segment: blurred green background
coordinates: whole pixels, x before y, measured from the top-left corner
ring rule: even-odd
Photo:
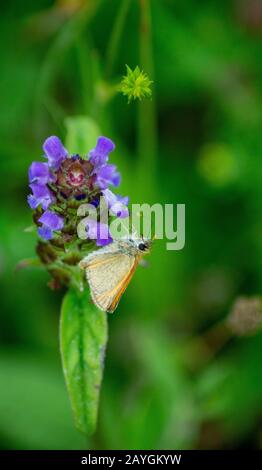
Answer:
[[[0,238],[1,311],[0,382],[0,446],[4,449],[118,449],[201,449],[260,448],[262,444],[262,377],[261,370],[262,336],[258,327],[252,335],[245,335],[253,321],[260,323],[257,302],[241,299],[233,313],[233,330],[227,327],[227,321],[235,301],[241,297],[257,296],[261,293],[262,271],[262,227],[261,214],[262,192],[262,86],[261,38],[262,34],[262,3],[258,0],[130,0],[56,0],[20,1],[14,0],[2,6],[0,34],[1,79],[0,84],[1,111],[0,116],[1,227]],[[28,192],[27,169],[31,161],[40,159],[42,143],[47,136],[56,134],[65,139],[65,118],[79,115],[92,117],[102,131],[116,142],[117,148],[111,160],[117,164],[122,174],[121,194],[128,194],[132,202],[186,203],[186,246],[181,252],[166,251],[164,241],[156,241],[147,269],[140,267],[114,315],[109,316],[109,339],[96,435],[87,440],[74,429],[60,362],[58,340],[59,312],[63,291],[52,292],[47,286],[48,275],[44,270],[30,269],[15,271],[15,266],[22,259],[34,256],[35,234],[23,232],[31,223],[31,212],[26,202]],[[125,63],[133,68],[138,64],[154,79],[153,100],[128,105],[126,98],[113,92],[125,71]]]

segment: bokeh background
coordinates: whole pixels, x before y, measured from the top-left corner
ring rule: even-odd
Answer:
[[[0,21],[1,97],[0,128],[1,222],[0,241],[1,311],[0,346],[0,446],[4,449],[118,449],[205,449],[260,448],[262,444],[262,377],[261,370],[262,336],[260,332],[262,265],[262,227],[261,214],[262,192],[262,87],[261,35],[262,31],[262,3],[258,0],[130,0],[56,0],[21,1],[13,0],[2,5]],[[31,213],[25,199],[28,193],[27,169],[31,161],[40,159],[43,139],[55,133],[64,139],[72,117],[88,117],[118,144],[112,160],[122,172],[121,194],[128,194],[133,202],[186,203],[186,246],[181,252],[166,251],[164,241],[156,242],[147,268],[140,267],[114,315],[109,316],[109,339],[96,435],[88,440],[74,429],[60,362],[58,340],[58,320],[63,291],[51,291],[48,287],[48,275],[44,270],[33,268],[14,270],[19,260],[33,256],[37,235],[23,230],[31,224]],[[125,63],[132,67],[139,65],[154,79],[153,100],[129,104],[115,89],[125,71]]]

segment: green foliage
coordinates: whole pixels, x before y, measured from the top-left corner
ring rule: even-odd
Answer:
[[[2,349],[0,353],[0,378],[1,382],[0,399],[0,406],[1,424],[0,428],[1,438],[1,449],[6,443],[19,449],[51,449],[84,448],[85,444],[83,437],[75,431],[72,421],[63,380],[54,356],[44,357],[43,353],[33,353],[17,349]]]
[[[197,384],[197,393],[202,414],[205,419],[212,421],[216,420],[222,423],[223,431],[226,440],[230,439],[234,441],[242,437],[256,425],[256,421],[260,409],[262,389],[262,379],[259,362],[255,359],[260,356],[262,351],[261,334],[255,338],[247,340],[239,345],[238,349],[229,357],[228,355],[219,359],[200,375]]]
[[[35,266],[14,271],[19,261],[34,258],[35,232],[23,232],[32,224],[30,211],[26,205],[28,165],[42,157],[41,144],[47,136],[56,134],[64,138],[66,116],[66,144],[72,152],[87,152],[93,145],[98,132],[112,137],[117,146],[111,161],[117,164],[124,176],[118,193],[129,194],[132,203],[148,202],[148,193],[156,203],[186,203],[186,246],[182,252],[166,252],[165,241],[156,241],[146,268],[139,267],[116,312],[110,318],[110,338],[96,434],[87,444],[93,448],[234,448],[261,447],[261,333],[251,338],[224,337],[222,325],[238,296],[256,296],[261,294],[262,272],[262,224],[261,220],[262,188],[261,156],[262,100],[261,86],[262,74],[260,23],[252,2],[220,0],[200,2],[196,0],[129,2],[128,12],[109,48],[109,40],[120,6],[119,0],[78,2],[22,1],[14,0],[12,6],[6,5],[0,19],[0,50],[2,70],[0,85],[1,108],[0,123],[0,172],[1,176],[0,241],[1,348],[0,361],[0,447],[11,449],[83,448],[86,444],[73,426],[61,370],[58,346],[58,314],[64,292],[52,292],[47,286],[48,274]],[[154,80],[153,98],[140,101],[141,122],[135,106],[129,106],[121,96],[105,99],[105,90],[116,90],[126,63],[140,65]],[[141,56],[141,30],[139,5],[143,3],[151,5],[154,76]],[[152,119],[152,107],[156,110],[158,129],[158,146],[152,144],[152,133],[148,138],[148,126]],[[108,50],[116,50],[113,60],[109,58],[110,81],[105,74]]]
[[[66,128],[66,139],[65,144],[70,153],[74,154],[78,154],[83,157],[87,155],[88,151],[92,149],[95,145],[98,137],[100,134],[99,128],[95,121],[91,118],[87,116],[79,116],[71,118],[67,118],[65,122]]]
[[[91,303],[88,290],[81,292],[71,289],[64,298],[61,312],[60,333],[60,347],[62,356],[63,368],[66,382],[72,406],[76,428],[84,433],[89,435],[93,433],[95,429],[97,417],[99,394],[103,372],[106,343],[107,343],[107,321],[106,314],[98,309]]]

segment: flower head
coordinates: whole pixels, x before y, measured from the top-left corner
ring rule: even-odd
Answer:
[[[151,98],[152,92],[150,86],[153,82],[149,78],[146,73],[143,72],[138,66],[133,70],[126,64],[127,73],[122,79],[120,86],[120,90],[128,99],[128,104],[133,100],[139,99],[140,101],[144,98]]]
[[[70,155],[58,137],[52,136],[45,140],[43,148],[48,162],[32,162],[29,169],[29,186],[32,192],[28,197],[28,203],[32,210],[37,210],[34,220],[37,224],[39,236],[46,241],[52,240],[56,231],[55,242],[60,243],[59,247],[76,239],[77,235],[77,208],[83,201],[92,204],[97,210],[99,215],[100,207],[100,196],[104,197],[111,217],[114,216],[122,218],[128,216],[128,199],[115,194],[108,189],[110,185],[118,186],[120,182],[120,175],[115,165],[108,163],[110,153],[115,149],[115,145],[111,139],[102,136],[98,138],[96,145],[88,154],[88,160],[83,158],[79,154]],[[95,222],[89,222],[86,227],[86,232],[90,240],[96,240],[96,246],[102,246],[112,242],[108,225],[99,220]]]
[[[61,188],[65,192],[69,195],[73,194],[77,197],[91,189],[92,182],[91,175],[93,168],[92,164],[88,161],[84,160],[76,156],[74,156],[63,161],[57,173],[57,186]]]

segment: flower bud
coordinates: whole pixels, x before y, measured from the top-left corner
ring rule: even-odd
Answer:
[[[119,90],[128,98],[128,104],[133,100],[139,99],[140,101],[144,98],[151,98],[152,92],[150,87],[153,82],[149,78],[146,73],[143,72],[138,66],[133,70],[126,64],[127,73],[122,79]]]

